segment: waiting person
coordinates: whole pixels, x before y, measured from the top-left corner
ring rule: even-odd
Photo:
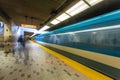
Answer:
[[[18,39],[18,53],[17,57],[16,62],[19,62],[19,59],[22,58],[24,59],[24,63],[27,64],[29,57],[28,50],[25,44],[26,43],[26,39],[24,39],[21,35]]]

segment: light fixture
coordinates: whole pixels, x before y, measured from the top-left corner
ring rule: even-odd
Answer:
[[[61,22],[55,19],[54,20],[50,22],[51,24],[55,25]]]
[[[65,13],[63,13],[55,19],[62,21],[63,21],[71,17],[67,14]]]
[[[38,32],[40,32],[45,30],[51,27],[49,26],[45,26],[41,28]]]
[[[72,16],[76,15],[77,14],[90,7],[83,1],[81,0],[69,9],[65,12]]]
[[[100,2],[104,0],[86,0],[89,4],[93,6],[94,5],[98,4]]]

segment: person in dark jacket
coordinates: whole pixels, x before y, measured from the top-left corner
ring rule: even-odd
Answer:
[[[22,58],[25,51],[25,45],[24,38],[21,36],[20,36],[17,41],[18,41],[18,47],[17,45],[18,53],[16,55],[16,63],[19,63],[19,60]]]
[[[27,63],[29,59],[29,55],[28,50],[25,44],[26,43],[26,39],[24,39],[21,35],[18,39],[18,52],[19,50],[18,54],[18,58],[17,57],[16,62],[19,62],[19,60],[17,60],[21,58],[24,60],[24,64],[28,64]]]

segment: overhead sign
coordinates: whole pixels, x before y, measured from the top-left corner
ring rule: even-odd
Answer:
[[[31,25],[25,24],[21,24],[22,27],[33,28],[37,28],[37,26],[35,25]]]

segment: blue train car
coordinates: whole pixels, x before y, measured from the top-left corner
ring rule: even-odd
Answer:
[[[36,36],[36,41],[41,41],[46,43],[46,45],[62,50],[81,57],[97,62],[95,63],[97,64],[92,66],[90,65],[91,64],[87,65],[87,63],[82,63],[84,64],[96,70],[101,72],[118,80],[120,79],[120,76],[118,78],[118,75],[120,75],[120,16],[120,10],[117,10],[106,14],[104,14],[94,18],[73,24],[60,29],[55,30],[47,33],[43,35],[40,35]],[[98,67],[94,67],[98,65],[99,64],[96,63],[100,63],[103,66],[96,68]],[[112,71],[110,72],[109,73],[109,68]],[[105,68],[100,68],[104,66],[104,67]],[[117,74],[113,74],[116,73],[117,71]],[[101,70],[103,69],[103,71]]]

